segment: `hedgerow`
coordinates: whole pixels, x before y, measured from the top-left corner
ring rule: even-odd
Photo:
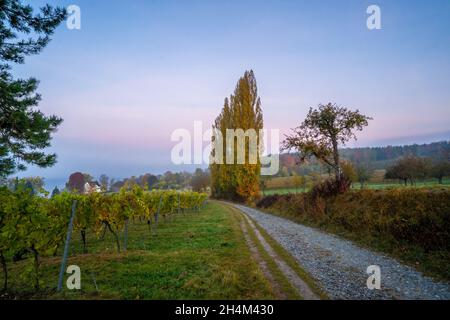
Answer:
[[[352,190],[336,196],[324,198],[315,196],[310,193],[298,194],[276,195],[264,197],[257,203],[258,207],[270,210],[292,218],[297,221],[338,233],[369,245],[376,247],[385,251],[392,253],[402,251],[400,256],[420,260],[411,250],[419,252],[424,260],[431,256],[438,256],[441,261],[437,271],[446,278],[450,278],[450,270],[444,271],[448,269],[450,254],[450,189],[435,187],[433,188],[397,188],[381,190]],[[423,263],[431,263],[429,260]]]

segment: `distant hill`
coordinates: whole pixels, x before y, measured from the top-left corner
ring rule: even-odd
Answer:
[[[344,148],[340,150],[341,157],[354,163],[369,163],[373,169],[384,169],[398,159],[406,155],[412,155],[436,159],[450,156],[450,141],[442,141],[425,144],[418,144],[399,146],[373,147],[355,148]],[[300,174],[307,174],[313,171],[321,170],[321,165],[314,160],[310,164],[299,166],[297,165],[298,159],[294,153],[280,154],[280,171],[279,175],[284,176],[289,175],[293,172]]]
[[[341,153],[342,157],[353,162],[364,161],[369,161],[374,162],[395,160],[406,155],[413,155],[421,157],[427,157],[436,158],[444,157],[450,153],[450,141],[443,141],[426,144],[418,144],[399,146],[373,147],[359,148],[347,148],[341,149]]]

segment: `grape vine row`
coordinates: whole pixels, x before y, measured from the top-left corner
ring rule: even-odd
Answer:
[[[102,193],[80,194],[63,192],[50,198],[37,194],[24,186],[20,186],[13,191],[0,187],[0,263],[4,274],[3,289],[6,290],[8,281],[7,265],[8,257],[18,259],[27,254],[31,254],[33,266],[31,274],[35,290],[40,288],[39,274],[39,257],[56,255],[63,244],[66,234],[73,202],[77,201],[76,212],[74,222],[74,232],[80,232],[83,245],[83,252],[87,253],[86,232],[92,230],[100,239],[108,230],[112,233],[116,241],[117,251],[121,251],[119,234],[124,232],[125,236],[123,249],[126,250],[129,221],[142,221],[156,229],[160,217],[166,218],[177,213],[189,210],[199,210],[207,198],[207,194],[187,191],[160,190],[148,191],[136,185],[132,187],[124,187],[118,193],[106,194]]]

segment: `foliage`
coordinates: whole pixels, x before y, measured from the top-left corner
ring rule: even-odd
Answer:
[[[122,232],[130,219],[141,218],[153,219],[155,214],[167,215],[178,212],[178,208],[183,209],[198,209],[206,199],[206,195],[194,192],[159,191],[149,192],[136,185],[129,188],[125,186],[119,193],[111,194],[103,194],[99,193],[83,194],[64,192],[57,194],[50,198],[45,197],[26,186],[26,180],[19,180],[15,189],[11,191],[5,187],[0,189],[0,256],[5,279],[3,284],[6,290],[7,278],[6,256],[11,256],[17,252],[31,253],[33,257],[32,261],[33,265],[26,276],[31,278],[37,291],[41,285],[39,274],[40,257],[44,256],[55,255],[64,242],[72,204],[76,199],[77,203],[74,225],[74,230],[81,233],[83,241],[83,251],[87,253],[86,232],[93,231],[98,237],[106,227],[114,234],[118,250],[120,253],[120,240],[118,234]]]
[[[3,283],[3,288],[2,290],[6,291],[8,286],[7,271],[5,256],[9,251],[12,251],[15,244],[16,237],[17,235],[12,227],[14,224],[15,217],[7,214],[15,204],[12,196],[12,192],[5,187],[0,187],[0,257],[4,276]]]
[[[437,162],[432,165],[430,169],[429,175],[434,178],[438,179],[439,183],[442,184],[443,182],[443,178],[446,177],[450,176],[450,160],[446,159]]]
[[[31,6],[22,4],[20,0],[2,0],[0,4],[0,177],[5,177],[17,170],[26,170],[25,164],[32,164],[42,167],[52,166],[56,161],[56,154],[46,154],[40,151],[50,145],[51,136],[63,120],[55,116],[46,116],[40,111],[35,109],[41,98],[36,92],[39,81],[33,78],[25,80],[21,79],[16,80],[11,76],[9,63],[23,63],[27,55],[37,54],[47,45],[54,30],[66,17],[65,9],[52,7],[48,5],[42,8],[40,13],[34,14]]]
[[[327,105],[320,104],[317,109],[310,108],[308,115],[301,125],[294,129],[294,133],[286,137],[283,143],[283,149],[288,150],[295,149],[299,154],[301,162],[305,162],[313,157],[319,160],[331,168],[334,172],[336,181],[341,177],[340,157],[338,148],[339,144],[345,145],[352,138],[356,139],[355,131],[360,131],[366,126],[371,118],[361,114],[359,110],[353,111],[335,104],[328,103]]]
[[[39,276],[39,256],[50,254],[57,248],[58,242],[62,240],[63,236],[63,227],[66,221],[59,215],[54,215],[48,206],[49,200],[38,195],[24,183],[19,183],[13,192],[5,190],[2,191],[3,201],[8,204],[1,207],[2,215],[7,220],[1,225],[0,233],[3,239],[6,239],[7,246],[3,250],[13,253],[28,251],[33,255],[33,267],[27,275],[32,280],[35,289],[39,289],[40,285]]]
[[[41,177],[35,176],[37,177],[28,177],[19,179],[18,177],[6,179],[6,185],[10,190],[14,190],[18,188],[19,185],[26,185],[26,187],[32,190],[34,191],[32,192],[42,193],[42,194],[46,192],[44,188],[44,179]]]
[[[207,170],[203,171],[202,169],[198,168],[194,173],[191,180],[191,185],[193,190],[199,192],[208,190],[207,189],[207,188],[210,184],[210,175],[208,171]]]
[[[357,170],[362,167],[370,176],[380,170],[384,170],[389,166],[402,157],[409,155],[432,159],[433,165],[440,162],[450,161],[450,141],[444,141],[425,144],[417,144],[398,146],[368,147],[360,148],[339,148],[340,159],[352,162]],[[298,154],[294,153],[282,153],[279,155],[280,167],[277,177],[283,176],[287,176],[295,174],[304,176],[310,174],[315,171],[323,173],[328,172],[314,157],[307,163],[302,163],[301,167],[297,165]],[[364,184],[368,181],[365,179]]]
[[[103,192],[107,192],[109,189],[110,184],[110,180],[108,176],[104,174],[101,174],[99,178],[99,182],[101,189]]]
[[[306,183],[306,178],[303,176],[294,175],[293,178],[293,182],[296,189],[297,191],[300,187],[304,187]]]
[[[69,178],[68,182],[66,183],[66,187],[69,191],[73,192],[77,192],[81,194],[84,193],[84,187],[86,182],[85,178],[85,174],[84,174],[80,172],[75,172],[70,175]]]
[[[51,194],[51,196],[52,198],[57,195],[61,193],[61,192],[57,186],[55,186]]]
[[[350,182],[354,182],[357,181],[357,177],[358,178],[356,170],[352,163],[348,161],[341,161],[341,167],[342,173]]]
[[[145,189],[178,189],[176,190],[184,189],[188,189],[193,178],[193,174],[185,171],[179,172],[174,173],[170,171],[166,171],[163,175],[155,175],[148,173],[138,176],[134,176],[117,181],[112,178],[109,182],[109,187],[107,191],[114,192],[118,192],[124,185],[129,184],[136,184]]]
[[[342,174],[339,179],[333,178],[329,178],[324,181],[314,185],[310,193],[313,199],[316,199],[320,197],[326,198],[333,197],[346,192],[351,189],[351,180],[346,176]]]
[[[266,209],[271,207],[276,203],[282,198],[282,195],[276,194],[272,194],[274,195],[269,195],[262,198],[256,203],[257,207]]]
[[[80,238],[74,236],[70,264],[79,265],[82,271],[82,290],[65,290],[61,293],[57,293],[53,290],[59,270],[59,259],[41,259],[41,277],[47,285],[38,292],[28,291],[29,284],[20,277],[28,261],[17,262],[10,270],[10,290],[7,297],[11,299],[48,299],[53,300],[70,299],[108,299],[143,300],[156,299],[277,299],[276,295],[270,284],[260,271],[259,266],[253,259],[240,229],[239,220],[240,216],[219,203],[211,202],[200,212],[179,215],[171,221],[160,225],[157,237],[148,237],[148,227],[138,220],[129,223],[129,253],[117,255],[111,252],[110,241],[115,239],[108,232],[103,239],[91,239],[90,254],[86,255],[76,254],[81,243]],[[95,276],[97,288],[92,279],[91,274]]]
[[[417,157],[412,155],[409,155],[404,157],[399,160],[393,165],[388,168],[385,175],[385,179],[396,179],[404,181],[405,186],[409,180],[411,185],[415,183],[417,179],[422,179],[426,177],[428,169],[427,162],[425,159]]]
[[[342,157],[354,163],[364,163],[376,165],[376,169],[384,169],[386,163],[392,162],[398,160],[398,159],[408,155],[412,155],[420,157],[426,157],[436,159],[449,158],[450,150],[450,141],[443,141],[439,142],[435,142],[427,144],[415,144],[399,146],[368,147],[358,148],[344,148],[339,151]]]
[[[233,95],[225,99],[224,106],[221,113],[215,120],[213,127],[215,131],[220,132],[223,139],[223,148],[213,149],[211,156],[216,158],[216,152],[221,153],[221,157],[226,163],[226,149],[233,147],[234,152],[232,164],[228,164],[214,163],[210,165],[212,197],[221,198],[239,201],[250,201],[259,197],[259,178],[261,166],[258,156],[256,165],[249,162],[250,144],[246,139],[244,148],[245,152],[245,164],[238,164],[237,158],[236,137],[231,142],[234,146],[227,145],[230,142],[226,141],[227,129],[231,129],[235,130],[240,129],[245,132],[248,130],[254,130],[257,135],[256,142],[259,146],[259,132],[263,127],[263,117],[261,107],[261,102],[258,96],[256,80],[253,71],[245,71],[244,76],[239,79]],[[212,137],[214,142],[216,137]]]
[[[372,174],[372,171],[368,164],[357,163],[356,166],[356,176],[357,180],[360,184],[361,189],[363,189],[365,184],[370,178]]]
[[[274,195],[262,198],[256,205],[261,208],[280,209],[306,220],[314,221],[318,224],[338,224],[344,228],[354,232],[367,232],[377,236],[389,236],[398,240],[417,244],[428,250],[436,250],[441,249],[450,250],[450,218],[447,214],[450,210],[450,189],[436,187],[417,189],[413,188],[378,190],[354,190],[330,199],[319,198],[317,202],[311,201],[311,195],[306,193],[302,194]],[[316,206],[318,202],[322,202],[320,206]]]

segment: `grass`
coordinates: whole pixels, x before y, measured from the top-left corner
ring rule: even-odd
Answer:
[[[444,179],[443,184],[438,184],[436,180],[426,181],[418,181],[415,185],[411,186],[410,185],[406,186],[404,184],[388,182],[380,182],[376,183],[372,182],[365,184],[364,189],[372,189],[376,190],[392,188],[413,188],[430,187],[434,186],[439,187],[450,187],[450,179]],[[275,188],[267,189],[260,193],[265,196],[276,194],[303,193],[309,191],[309,188],[305,188],[299,187],[300,188],[290,187],[283,187],[279,188]],[[352,183],[352,189],[360,189],[360,183]]]
[[[226,205],[229,210],[238,214],[241,220],[246,224],[249,235],[252,241],[256,246],[258,250],[268,267],[275,280],[279,285],[281,289],[286,295],[288,299],[301,299],[304,297],[301,297],[280,269],[277,264],[267,252],[261,243],[250,225],[239,210],[229,205]],[[261,235],[270,246],[279,258],[283,260],[310,288],[320,299],[324,300],[328,299],[327,295],[322,291],[310,275],[298,264],[297,260],[262,228],[258,224],[258,223],[249,217]]]
[[[91,233],[88,239],[89,254],[81,254],[81,245],[79,237],[75,235],[71,248],[71,255],[67,265],[75,264],[81,268],[82,280],[82,289],[74,292],[66,289],[61,293],[55,293],[60,263],[60,257],[43,258],[40,269],[43,285],[40,292],[33,292],[30,282],[24,275],[30,263],[29,259],[9,264],[10,297],[46,299],[272,299],[276,296],[251,255],[240,228],[238,218],[218,203],[210,202],[202,211],[189,213],[175,217],[172,221],[162,222],[157,229],[157,235],[151,235],[146,224],[137,222],[130,224],[129,231],[128,252],[117,254],[112,236],[108,232],[103,241],[95,239]],[[94,278],[98,288],[97,292],[94,283]]]
[[[253,220],[253,222],[258,230],[266,241],[272,248],[279,257],[284,260],[289,267],[293,269],[300,278],[307,283],[311,290],[316,294],[323,300],[327,300],[328,296],[322,291],[310,275],[302,268],[300,266],[295,258],[285,249],[276,241],[262,228]]]
[[[308,191],[308,189],[306,188],[278,188],[274,189],[267,189],[262,192],[262,195],[265,196],[277,194],[281,194],[298,193],[302,193]]]
[[[252,242],[254,243],[258,250],[262,258],[266,263],[269,270],[273,277],[275,282],[279,285],[282,292],[286,295],[287,299],[293,300],[302,299],[302,298],[294,287],[290,283],[289,281],[284,275],[275,262],[266,251],[253,230],[246,220],[241,216],[243,215],[239,213],[240,217],[247,227],[248,233]],[[235,209],[229,207],[230,211],[238,211]]]

